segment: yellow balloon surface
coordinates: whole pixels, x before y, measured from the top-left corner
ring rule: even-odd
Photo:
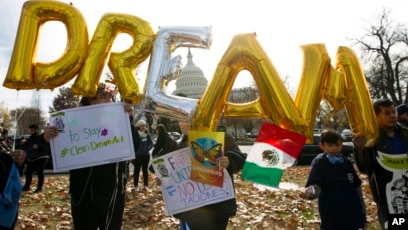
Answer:
[[[101,19],[97,27],[89,46],[84,66],[81,69],[79,75],[71,89],[73,93],[93,97],[96,93],[100,77],[115,38],[121,33],[126,33],[132,36],[133,42],[132,46],[121,53],[112,53],[109,63],[110,70],[113,73],[114,81],[118,86],[122,98],[127,101],[135,103],[141,100],[142,97],[139,92],[139,87],[134,73],[137,65],[144,61],[150,55],[154,38],[154,33],[149,23],[135,16],[124,14],[105,14]]]
[[[225,106],[227,103],[227,99],[238,73],[242,70],[248,70],[252,75],[258,87],[260,94],[259,99],[249,104],[252,108],[248,107],[248,103],[242,105],[228,103],[226,116],[236,116],[247,117],[250,110],[251,115],[255,114],[269,118],[277,125],[296,131],[303,131],[305,127],[304,121],[291,98],[277,72],[258,42],[255,34],[241,34],[235,36],[232,41],[226,52],[219,63],[214,75],[201,100],[198,105],[193,119],[192,130],[198,130],[203,131],[207,130],[211,131],[215,130]]]
[[[374,110],[362,68],[360,63],[354,51],[347,47],[341,46],[338,48],[336,64],[338,70],[339,68],[346,76],[346,85],[349,90],[350,98],[346,103],[345,106],[347,114],[353,133],[362,135],[366,137],[368,141],[366,147],[373,146],[379,134],[379,130],[377,124]]]
[[[335,113],[341,109],[342,108],[343,108],[348,98],[348,94],[346,86],[345,74],[342,73],[336,70],[332,67],[330,69],[330,73],[325,85],[326,90],[325,91],[324,97],[327,102],[333,107]]]
[[[298,90],[295,99],[295,103],[307,125],[307,130],[302,134],[306,135],[308,144],[313,142],[314,128],[317,114],[320,107],[320,103],[324,94],[324,86],[327,79],[330,68],[330,57],[329,57],[324,44],[310,44],[301,46],[304,55],[303,68],[302,74]]]
[[[82,15],[77,9],[70,5],[61,2],[47,1],[26,1],[23,6],[12,56],[6,78],[3,84],[6,88],[23,89],[53,89],[64,84],[73,78],[77,73],[85,57],[88,43],[88,34],[86,24]],[[41,26],[48,21],[59,21],[63,23],[67,29],[68,43],[65,50],[60,58],[50,63],[39,63],[35,61],[38,43],[38,38]]]
[[[367,146],[372,146],[378,136],[378,130],[370,97],[362,68],[354,52],[346,47],[339,47],[336,60],[336,68],[330,67],[330,60],[323,44],[309,44],[301,47],[304,54],[304,64],[298,93],[293,101],[273,65],[256,39],[256,34],[241,34],[234,37],[219,63],[212,79],[197,107],[193,117],[192,130],[214,131],[223,113],[227,117],[265,117],[283,128],[303,133],[310,139],[313,135],[314,122],[322,99],[326,99],[336,111],[345,106],[353,132],[365,136],[369,140]],[[135,68],[151,54],[155,36],[149,23],[133,15],[119,14],[104,14],[88,47],[88,34],[86,24],[81,13],[71,5],[55,1],[39,1],[26,1],[23,6],[12,56],[7,74],[3,84],[6,88],[21,89],[52,89],[69,82],[79,71],[79,75],[71,89],[73,93],[88,96],[95,96],[102,71],[105,65],[115,38],[121,33],[128,33],[133,39],[132,46],[120,53],[111,53],[108,65],[114,77],[113,82],[118,85],[122,99],[132,103],[138,103],[144,96],[135,77]],[[39,32],[44,23],[56,20],[61,22],[66,26],[68,36],[66,49],[58,60],[48,63],[35,62]],[[236,104],[228,102],[228,97],[237,76],[241,70],[247,70],[252,74],[259,90],[259,98],[248,103]],[[162,40],[157,46],[158,54],[155,61],[165,58],[168,53],[178,46],[166,40],[171,33],[170,39],[178,36],[172,31],[164,31]],[[175,58],[165,63],[168,73],[177,73],[179,60]],[[193,111],[189,102],[178,106],[189,113]],[[189,36],[180,35],[184,39],[191,39],[196,32]],[[159,52],[165,42],[167,52]],[[181,28],[183,32],[196,31],[189,28]],[[156,72],[160,73],[164,71],[161,64]],[[162,105],[163,111],[173,111]],[[156,92],[149,98],[155,98]],[[155,101],[158,106],[162,101]]]

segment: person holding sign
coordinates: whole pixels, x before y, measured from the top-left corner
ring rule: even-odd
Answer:
[[[215,229],[220,230],[226,229],[230,217],[236,214],[237,209],[236,198],[231,199],[208,205],[173,215],[180,220],[180,229],[185,230]],[[231,146],[231,149],[227,148],[224,149],[224,156],[216,159],[216,164],[223,168],[227,169],[231,179],[233,178],[233,174],[241,170],[245,161],[246,154],[240,152],[239,148],[233,139],[228,138],[224,140],[227,142],[233,141],[233,143],[225,143],[225,146]],[[183,134],[182,142],[177,146],[180,149],[188,146],[188,135],[190,124],[188,121],[180,121],[179,126]]]
[[[0,229],[14,229],[17,219],[18,215],[18,211],[19,201],[22,189],[21,179],[20,178],[23,172],[24,164],[26,157],[26,152],[21,150],[15,150],[10,149],[0,148]]]
[[[377,214],[381,229],[388,229],[391,225],[388,221],[389,214],[408,214],[408,200],[400,196],[393,196],[397,191],[395,186],[399,184],[400,179],[405,179],[408,166],[408,130],[403,128],[398,125],[398,121],[397,112],[393,102],[387,98],[375,100],[372,105],[375,113],[376,122],[379,129],[379,136],[373,146],[366,146],[368,138],[363,135],[359,134],[354,135],[352,142],[353,142],[356,159],[356,164],[360,172],[368,175],[372,195],[377,207]],[[405,194],[408,189],[407,183],[401,189]]]
[[[125,185],[127,180],[125,167],[127,162],[123,162],[111,163],[78,169],[70,170],[70,182],[71,210],[74,229],[79,230],[98,229],[121,229],[122,225],[122,221],[125,203]],[[112,103],[117,92],[115,87],[104,83],[100,83],[97,90],[96,96],[82,101],[80,106],[94,105],[105,103]],[[58,135],[58,128],[54,126],[48,126],[44,132],[44,137],[47,142]],[[133,107],[129,104],[125,104],[125,111],[131,115],[133,112]]]

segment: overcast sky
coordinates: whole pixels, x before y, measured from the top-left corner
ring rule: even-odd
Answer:
[[[345,0],[339,1],[311,0],[307,1],[301,0],[272,1],[258,0],[249,1],[245,0],[210,0],[206,1],[182,0],[75,0],[61,2],[71,3],[77,7],[84,17],[87,24],[90,40],[101,17],[106,13],[126,13],[140,17],[151,23],[152,27],[155,33],[160,26],[213,26],[213,41],[210,50],[192,49],[194,63],[202,68],[207,78],[211,80],[218,63],[230,43],[233,36],[238,34],[256,32],[258,40],[282,78],[289,75],[293,88],[297,88],[302,62],[302,55],[299,46],[314,43],[324,43],[333,61],[338,46],[351,46],[347,38],[363,35],[363,20],[370,20],[384,7],[391,10],[391,16],[400,22],[408,23],[408,2],[404,0]],[[0,80],[2,84],[6,75],[12,52],[22,7],[24,0],[0,0]],[[66,34],[64,26],[60,23],[46,23],[41,32],[38,52],[36,60],[40,62],[48,62],[57,59],[62,53],[66,44]],[[58,90],[20,90],[8,89],[0,85],[0,101],[10,108],[29,104],[34,92],[40,97],[42,110],[46,111]],[[130,44],[129,37],[120,35],[121,42],[115,42],[113,51],[119,51],[127,48]],[[175,54],[181,54],[185,64],[187,51],[183,49],[178,49]],[[141,65],[142,77],[148,68],[148,62]],[[139,82],[142,87],[144,82]]]

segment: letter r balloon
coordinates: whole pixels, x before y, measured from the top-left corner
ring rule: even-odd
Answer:
[[[108,65],[114,77],[113,81],[118,87],[122,99],[129,102],[134,103],[141,102],[142,96],[136,79],[135,72],[137,65],[144,61],[150,54],[153,46],[154,34],[150,24],[146,21],[135,16],[124,14],[119,14],[105,14],[101,19],[90,43],[86,59],[84,64],[80,71],[79,75],[71,89],[73,93],[88,96],[95,96],[99,81],[101,75],[113,43],[118,34],[123,33],[127,33],[134,39],[131,47],[121,53],[111,53]]]

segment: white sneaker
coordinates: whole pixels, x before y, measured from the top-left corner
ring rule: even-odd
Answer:
[[[132,191],[134,192],[138,192],[138,187],[133,187]]]

